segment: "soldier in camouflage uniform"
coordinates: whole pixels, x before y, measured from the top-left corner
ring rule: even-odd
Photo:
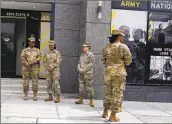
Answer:
[[[53,101],[53,97],[52,94],[54,94],[54,101],[55,103],[59,103],[60,101],[60,93],[61,95],[60,85],[59,80],[60,82],[60,68],[59,68],[61,60],[61,55],[59,51],[55,50],[55,41],[50,41],[49,46],[49,51],[45,53],[43,61],[46,68],[46,72],[47,86],[47,91],[49,95],[49,97],[44,100],[47,101]]]
[[[94,57],[93,53],[89,51],[90,47],[90,44],[87,42],[83,44],[83,49],[84,53],[82,54],[81,55],[78,63],[78,67],[79,77],[78,76],[79,84],[79,100],[74,103],[79,104],[83,104],[84,92],[86,91],[83,89],[86,89],[87,94],[88,92],[88,96],[90,99],[90,104],[88,104],[92,107],[94,107],[93,99],[94,97],[94,92],[92,87],[93,79],[93,66],[95,58]]]
[[[117,112],[118,114],[121,110],[120,109],[123,99],[123,93],[125,88],[126,80],[127,73],[126,72],[125,66],[129,65],[132,61],[132,56],[128,47],[124,44],[122,42],[124,38],[123,37],[125,36],[121,30],[114,30],[112,33],[111,39],[109,44],[103,49],[102,54],[102,61],[105,66],[105,73],[104,77],[105,91],[104,110],[102,117],[104,118],[108,117],[108,109],[110,109],[112,110],[110,118],[110,121],[115,121],[113,122],[120,121],[120,120],[116,115]]]
[[[34,47],[35,45],[35,39],[36,38],[33,37],[29,38],[29,47],[24,49],[23,50],[21,54],[22,71],[23,80],[24,82],[23,81],[23,86],[24,98],[22,99],[26,100],[28,99],[29,83],[30,78],[31,76],[32,82],[33,98],[34,101],[37,101],[38,84],[39,67],[40,57],[41,57],[41,53],[39,49]]]

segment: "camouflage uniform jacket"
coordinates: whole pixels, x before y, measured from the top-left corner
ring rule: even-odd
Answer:
[[[35,70],[39,68],[39,62],[41,57],[41,53],[39,49],[37,48],[28,48],[30,47],[23,49],[22,53],[21,54],[21,62],[23,66],[23,70],[28,69]]]
[[[61,61],[61,55],[59,51],[55,50],[51,51],[49,51],[44,54],[44,56],[43,61],[46,68],[49,66],[50,67],[54,70],[59,70],[59,66]]]
[[[83,53],[81,54],[78,64],[78,70],[81,69],[85,70],[84,71],[84,73],[93,73],[93,66],[95,59],[95,58],[92,52],[88,52],[87,54]]]
[[[105,71],[110,71],[105,73],[112,73],[116,75],[124,76],[128,76],[127,75],[125,67],[126,65],[130,65],[132,61],[132,56],[129,49],[125,44],[119,43],[114,43],[110,44],[106,45],[107,46],[103,49],[102,54],[103,54],[102,57],[102,61],[104,65],[105,63]]]

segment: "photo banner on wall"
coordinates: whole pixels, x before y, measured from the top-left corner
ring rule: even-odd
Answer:
[[[151,24],[149,26],[149,31],[148,44],[157,44],[161,45],[168,44],[172,44],[172,13],[156,12],[150,12],[149,17],[149,22],[151,22]]]
[[[167,47],[165,48],[160,48],[156,47],[158,48],[153,48],[150,52],[151,56],[150,57],[150,67],[149,78],[149,82],[153,84],[156,83],[167,83],[172,84],[172,48]]]
[[[143,84],[144,82],[145,64],[145,50],[146,46],[147,22],[147,12],[145,11],[138,11],[128,10],[114,9],[113,8],[112,13],[111,30],[118,29],[123,30],[125,34],[124,41],[124,42],[129,48],[131,52],[133,57],[133,61],[131,65],[127,67],[127,72],[128,74],[127,79],[127,83],[138,84]],[[126,21],[127,20],[129,21]]]
[[[147,50],[146,54],[147,52],[148,59],[147,57],[148,62],[146,68],[147,66],[147,70],[146,70],[148,73],[146,77],[147,79],[148,84],[172,84],[172,13],[171,9],[172,5],[172,1],[152,1],[151,0],[150,5],[152,11],[149,12],[149,26],[148,33]]]

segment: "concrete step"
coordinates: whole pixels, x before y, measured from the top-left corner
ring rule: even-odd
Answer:
[[[2,88],[1,93],[3,95],[12,95],[13,96],[14,95],[23,96],[23,91],[22,90],[18,91],[11,91],[3,90]],[[40,96],[47,96],[47,92],[45,91],[38,91],[37,95]],[[33,96],[33,92],[31,90],[30,92],[29,90],[28,95]]]
[[[23,95],[23,80],[19,78],[2,78],[1,81],[1,90],[2,88],[1,93],[2,93],[6,95],[10,95],[8,94],[13,95],[17,94],[19,95]],[[39,79],[38,84],[38,96],[45,96],[45,95],[47,92],[47,81],[44,79]],[[29,87],[29,91],[30,91],[32,91],[32,84],[31,80],[30,79]],[[32,92],[31,92],[31,96],[32,94]]]
[[[16,96],[23,97],[23,95],[24,95],[22,91],[7,91],[1,90],[1,96]],[[66,94],[62,93],[60,96],[64,98],[68,98],[69,99],[74,98],[78,98],[78,95],[76,94],[70,94],[64,93]],[[40,91],[39,90],[37,95],[39,98],[43,98],[48,97],[48,96],[47,92]],[[33,92],[31,90],[28,92],[28,95],[31,99],[33,96]]]
[[[19,96],[23,96],[23,80],[20,78],[2,78],[1,81],[1,94],[6,95]],[[38,82],[38,97],[46,97],[47,95],[47,81],[44,79],[39,79]],[[28,95],[32,97],[33,95],[32,88],[32,84],[31,79],[29,85],[29,90]]]
[[[1,95],[6,96],[10,96],[19,97],[23,98],[23,94],[12,94],[4,93]],[[45,98],[49,95],[39,95],[36,97],[41,98]],[[28,94],[29,99],[30,98],[33,98],[33,95],[32,94]]]
[[[21,85],[15,85],[17,84],[11,85],[6,85],[2,84],[1,86],[1,90],[2,89],[5,91],[22,91],[23,90],[23,86]],[[38,89],[38,91],[46,91],[47,90],[47,86],[40,86],[39,84]],[[29,88],[29,90],[32,90],[32,85],[30,85]]]
[[[23,84],[23,80],[20,78],[1,78],[1,95],[10,96],[16,96],[23,97],[23,90],[22,88]],[[48,96],[47,91],[47,81],[44,79],[39,79],[38,84],[38,97],[41,97],[46,98],[44,97]],[[31,99],[33,97],[32,86],[32,82],[30,81],[29,86],[29,90],[28,95]],[[76,98],[77,94],[65,94],[63,95],[67,98]]]
[[[1,81],[1,85],[22,85],[23,84],[23,80],[21,79],[11,79],[13,78],[9,79],[3,79],[2,77]],[[44,79],[39,79],[38,81],[38,85],[41,86],[46,86],[47,85],[47,81]],[[31,79],[29,83],[30,84],[32,84]]]

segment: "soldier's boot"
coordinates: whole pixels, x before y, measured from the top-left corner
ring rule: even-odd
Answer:
[[[105,118],[109,117],[108,116],[108,108],[105,108],[103,112],[103,113],[102,117]]]
[[[45,99],[46,102],[51,101],[53,101],[53,99],[52,95],[49,95],[49,97]]]
[[[75,104],[83,104],[83,97],[79,97],[79,100],[75,101]]]
[[[28,93],[24,93],[23,101],[24,100],[28,100]]]
[[[122,103],[120,106],[119,112],[122,112]]]
[[[55,103],[59,103],[60,101],[60,96],[57,96],[54,101]]]
[[[116,116],[116,112],[112,111],[111,114],[109,121],[114,122],[119,122],[120,120],[120,118]]]
[[[90,104],[88,104],[92,107],[94,107],[94,105],[93,98],[90,99]]]
[[[38,100],[37,95],[37,93],[33,93],[33,100],[36,101]]]

